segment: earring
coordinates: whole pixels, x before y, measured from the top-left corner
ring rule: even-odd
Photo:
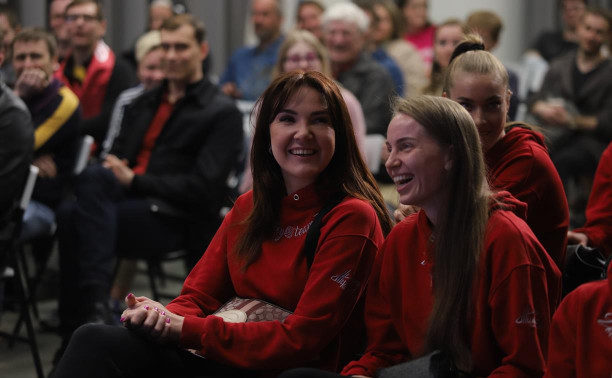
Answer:
[[[269,146],[268,151],[270,155],[274,154],[272,153],[272,149],[271,146]]]

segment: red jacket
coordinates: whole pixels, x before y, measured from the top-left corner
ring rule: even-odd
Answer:
[[[494,209],[487,224],[483,251],[479,263],[479,277],[474,286],[475,316],[471,331],[472,356],[474,365],[473,373],[478,376],[497,375],[511,377],[529,377],[540,376],[544,373],[546,349],[550,320],[560,292],[560,273],[524,221],[508,210]],[[425,213],[421,210],[394,227],[378,254],[366,297],[366,324],[368,335],[368,349],[362,358],[347,365],[341,374],[373,376],[378,369],[400,363],[421,355],[433,303],[431,273],[432,269],[430,236],[432,231]],[[506,206],[517,212],[522,204],[505,193]]]
[[[586,211],[586,225],[573,231],[585,233],[589,239],[589,245],[600,248],[608,257],[612,252],[612,142],[604,152],[601,157],[595,176]]]
[[[236,367],[255,370],[281,370],[301,366],[311,366],[329,370],[337,370],[342,330],[363,292],[378,248],[383,243],[383,235],[374,209],[365,201],[353,198],[346,198],[323,218],[320,237],[313,263],[309,270],[302,249],[307,231],[314,217],[323,205],[323,199],[316,195],[311,185],[297,192],[283,198],[278,228],[271,237],[262,244],[261,255],[245,270],[232,252],[242,228],[241,224],[252,208],[252,191],[240,196],[227,216],[201,259],[186,279],[180,296],[166,306],[170,310],[185,317],[180,343],[185,348],[197,349],[207,358]],[[215,316],[208,316],[233,296],[262,299],[294,312],[282,323],[276,321],[230,324]]]
[[[87,119],[96,116],[101,112],[107,88],[115,63],[115,57],[114,52],[102,41],[98,41],[90,62],[87,68],[87,72],[83,83],[71,82],[65,74],[66,65],[70,57],[67,57],[61,64],[60,69],[56,71],[55,75],[60,81],[74,92],[80,100],[84,118]]]
[[[549,156],[541,134],[525,128],[518,126],[509,130],[505,136],[486,152],[485,158],[489,171],[489,178],[491,186],[495,189],[508,191],[517,199],[524,202],[528,205],[526,221],[542,245],[556,263],[559,269],[563,269],[567,240],[567,232],[569,224],[569,214],[567,201],[561,180]]]
[[[574,377],[579,378],[612,377],[612,263],[608,268],[608,279],[584,284],[566,296],[554,315],[551,327],[548,356],[547,371],[545,377],[556,378]]]

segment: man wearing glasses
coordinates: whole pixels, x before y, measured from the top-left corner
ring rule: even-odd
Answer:
[[[80,98],[83,115],[83,120],[80,127],[80,134],[92,135],[99,146],[105,138],[113,105],[120,92],[133,85],[133,75],[129,65],[119,59],[102,39],[106,31],[106,25],[100,4],[93,0],[75,0],[66,7],[65,17],[67,33],[71,36],[72,50],[63,62],[55,75]]]

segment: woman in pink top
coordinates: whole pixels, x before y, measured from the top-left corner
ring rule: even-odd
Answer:
[[[407,41],[411,42],[419,52],[430,73],[434,54],[435,25],[431,24],[427,18],[428,0],[400,0],[398,6],[402,9],[406,22],[406,33],[404,37]]]

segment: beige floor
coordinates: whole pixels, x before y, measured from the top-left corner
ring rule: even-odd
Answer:
[[[16,343],[13,348],[9,348],[7,340],[0,339],[0,378],[36,378],[36,373],[29,345],[22,343]],[[43,332],[35,321],[36,337],[46,377],[51,369],[51,362],[55,352],[60,344],[60,339],[56,334]],[[136,274],[133,292],[139,295],[151,295],[145,274]],[[7,331],[11,330],[17,318],[17,313],[7,310],[0,319],[0,329]],[[42,317],[55,310],[57,306],[57,300],[53,298],[48,298],[39,301],[39,309]],[[57,278],[53,278],[53,271],[57,272],[57,259],[54,255],[51,260],[49,269],[50,273],[44,285],[48,287],[57,284]],[[185,270],[179,261],[163,265],[166,271],[180,273]],[[168,286],[164,291],[179,293],[180,287],[178,283],[168,282]],[[139,268],[144,268],[144,264],[140,264]],[[22,327],[24,333],[26,327]]]

